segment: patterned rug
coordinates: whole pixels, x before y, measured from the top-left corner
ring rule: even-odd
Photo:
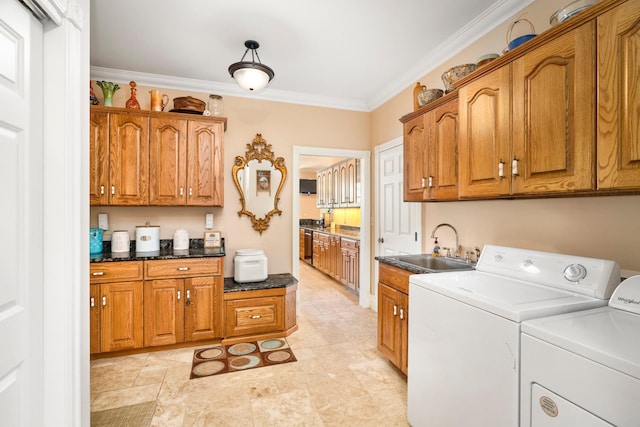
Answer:
[[[297,361],[285,338],[273,339],[239,343],[226,346],[221,344],[206,348],[198,349],[194,351],[192,367],[190,378],[191,379],[267,366]]]
[[[90,416],[91,422],[91,427],[114,427],[118,426],[125,427],[149,427],[156,408],[157,401],[150,401],[144,403],[115,408],[101,411],[91,412]]]

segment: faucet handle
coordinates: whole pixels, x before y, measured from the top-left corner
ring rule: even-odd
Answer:
[[[475,247],[476,258],[476,262],[478,261],[481,253],[481,250],[477,247]]]

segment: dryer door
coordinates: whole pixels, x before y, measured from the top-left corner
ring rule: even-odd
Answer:
[[[593,427],[616,427],[611,424],[592,414],[580,407],[537,384],[532,384],[531,421],[531,427],[563,427],[570,426]]]

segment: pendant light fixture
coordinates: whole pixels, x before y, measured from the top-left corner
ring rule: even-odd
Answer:
[[[241,61],[231,64],[228,69],[230,74],[236,81],[240,87],[250,91],[258,91],[264,88],[274,78],[274,71],[269,67],[261,63],[257,51],[259,43],[253,40],[247,40],[244,44],[246,49]],[[243,61],[249,51],[251,51],[251,61]]]

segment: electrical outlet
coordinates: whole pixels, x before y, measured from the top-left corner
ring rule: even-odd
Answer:
[[[108,214],[104,213],[99,213],[98,216],[98,228],[99,228],[105,231],[109,230],[109,227]]]
[[[214,225],[214,217],[213,213],[206,213],[205,218],[205,229],[213,229]]]

